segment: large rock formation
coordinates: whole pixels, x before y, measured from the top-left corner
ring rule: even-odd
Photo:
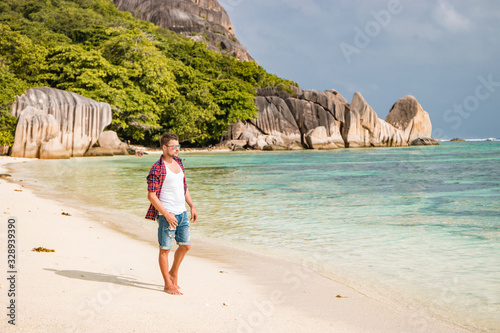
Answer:
[[[209,49],[227,54],[231,54],[240,60],[253,60],[245,47],[239,43],[235,36],[234,29],[227,13],[217,0],[113,0],[119,10],[128,11],[132,13],[140,19],[149,21],[157,25],[185,35],[195,40],[207,43]]]
[[[408,146],[408,141],[405,139],[403,131],[396,128],[383,120],[379,119],[373,109],[367,103],[359,92],[356,92],[350,105],[350,110],[347,112],[345,126],[346,126],[345,137],[346,142],[349,148],[362,147],[381,147]]]
[[[286,92],[280,91],[276,88],[271,87],[257,90],[256,104],[259,110],[257,119],[233,124],[230,137],[234,140],[247,140],[247,147],[262,149],[267,147],[291,149],[298,148],[315,148],[333,149],[345,146],[341,134],[342,125],[344,114],[347,104],[344,98],[335,91],[331,90],[326,92],[308,91],[303,91],[298,88],[291,87],[293,96]]]
[[[54,147],[54,144],[48,142],[55,138],[59,132],[59,125],[57,121],[53,116],[31,106],[28,106],[20,113],[16,129],[14,144],[12,148],[12,157],[18,157],[35,158],[40,157],[41,154],[46,155],[50,148],[56,148],[58,158],[70,158],[62,145]]]
[[[298,88],[292,87],[293,92],[286,92],[275,87],[270,87],[257,90],[256,104],[259,110],[257,119],[233,124],[229,136],[228,144],[243,146],[256,149],[292,149],[298,147],[316,149],[332,149],[346,147],[390,147],[407,146],[418,137],[426,137],[430,135],[431,126],[429,117],[413,97],[405,97],[398,101],[387,118],[394,123],[380,119],[358,91],[354,95],[351,104],[335,90],[329,90],[322,92],[311,90],[302,91]]]
[[[26,157],[57,158],[72,156],[83,156],[89,148],[95,144],[104,128],[111,123],[112,117],[110,105],[106,103],[101,103],[73,93],[46,87],[38,87],[27,90],[24,95],[20,96],[12,107],[12,114],[20,119],[16,130],[14,146],[11,151],[12,156]]]
[[[348,105],[348,101],[334,89],[333,89],[322,92],[314,90],[306,90],[301,93],[297,98],[310,101],[323,107],[326,111],[330,112],[335,119],[343,124],[345,122],[345,118],[346,106]]]
[[[258,96],[256,99],[256,103],[259,110],[259,115],[256,119],[249,122],[252,125],[264,136],[260,135],[257,136],[257,146],[262,146],[262,141],[266,142],[269,145],[280,145],[278,144],[288,145],[297,143],[300,144],[301,140],[301,133],[295,120],[294,116],[287,105],[284,100],[276,96]],[[245,138],[244,135],[240,140]],[[250,141],[250,146],[253,146]]]
[[[257,107],[259,108],[259,114],[256,119],[245,122],[240,121],[234,124],[231,129],[231,136],[234,140],[231,143],[241,146],[246,146],[257,149],[263,149],[267,146],[283,147],[283,148],[295,145],[300,145],[301,139],[301,134],[292,114],[284,100],[276,96],[258,96],[256,100]]]
[[[429,115],[421,106],[414,96],[405,96],[397,101],[393,106],[386,118],[386,122],[403,131],[405,140],[410,143],[417,138],[430,137],[432,132],[432,126]]]
[[[105,156],[124,155],[128,155],[127,149],[128,145],[125,143],[120,141],[116,132],[109,130],[101,133],[99,137],[98,142],[99,147],[91,147],[85,154],[85,156]]]
[[[6,145],[0,145],[0,156],[7,155],[8,155],[9,149],[10,151],[10,146]]]
[[[99,147],[107,149],[123,150],[124,149],[126,150],[128,146],[126,143],[120,141],[116,132],[114,131],[109,130],[107,131],[102,132],[98,140]]]
[[[337,148],[345,146],[343,140],[340,134],[340,128],[332,114],[324,109],[321,105],[315,103],[304,99],[288,98],[286,102],[295,117],[295,119],[300,130],[303,135],[303,143],[309,148]]]

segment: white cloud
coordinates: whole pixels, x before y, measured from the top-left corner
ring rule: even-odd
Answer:
[[[452,33],[464,32],[469,30],[472,26],[471,22],[466,18],[456,11],[454,7],[450,4],[444,1],[440,1],[435,9],[433,13],[433,17],[436,21],[439,24],[448,31]]]

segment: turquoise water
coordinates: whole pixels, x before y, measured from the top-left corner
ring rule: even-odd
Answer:
[[[387,297],[396,302],[425,311],[479,331],[500,331],[500,142],[446,142],[438,146],[430,147],[351,149],[328,151],[189,153],[183,154],[191,194],[201,218],[192,231],[194,237],[233,246],[250,249],[294,261],[313,268],[319,272],[375,297]],[[159,155],[143,157],[76,158],[70,160],[42,161],[14,166],[21,178],[33,183],[36,178],[45,193],[64,192],[71,203],[87,207],[90,202],[103,221],[115,220],[114,224],[130,233],[150,232],[155,224],[143,219],[148,206],[145,177]]]

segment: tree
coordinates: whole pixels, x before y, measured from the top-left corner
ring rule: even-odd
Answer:
[[[17,119],[11,115],[11,105],[15,100],[15,95],[21,95],[29,86],[27,83],[15,77],[5,65],[0,65],[0,86],[3,88],[0,91],[0,145],[12,145],[14,141],[14,136]]]
[[[281,85],[285,88],[297,84],[268,73],[255,62],[242,62],[233,57],[208,50],[205,44],[137,19],[129,13],[118,11],[110,0],[1,0],[0,5],[0,64],[3,68],[3,74],[14,86],[21,85],[28,87],[44,85],[73,92],[111,105],[113,112],[112,128],[121,136],[145,143],[154,143],[161,133],[168,130],[178,133],[182,140],[200,144],[216,141],[232,122],[254,118],[257,111],[254,101],[256,88]],[[4,96],[13,101],[15,92],[7,89]],[[9,116],[4,116],[5,123],[12,128]]]
[[[2,59],[2,63],[8,66],[15,75],[22,80],[25,80],[29,82],[36,82],[36,77],[42,70],[46,68],[45,59],[48,51],[42,46],[34,44],[29,38],[15,31],[12,31],[10,27],[0,23],[0,56]]]
[[[220,112],[216,115],[216,119],[210,124],[210,131],[215,139],[221,136],[223,131],[227,130],[229,125],[238,121],[239,120],[247,120],[255,118],[258,110],[254,102],[255,97],[255,93],[251,84],[250,83],[238,80],[224,80],[219,80],[215,81],[213,94],[214,96],[214,100],[220,108]]]

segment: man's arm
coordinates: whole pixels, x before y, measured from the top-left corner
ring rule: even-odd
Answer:
[[[189,189],[188,188],[186,192],[185,199],[186,203],[189,205],[191,212],[191,220],[194,224],[197,221],[198,215],[196,211],[195,207],[190,195]]]
[[[176,227],[178,224],[177,219],[176,219],[174,214],[168,212],[161,203],[155,192],[149,191],[148,192],[148,199],[159,212],[162,215],[164,215],[171,228]]]

